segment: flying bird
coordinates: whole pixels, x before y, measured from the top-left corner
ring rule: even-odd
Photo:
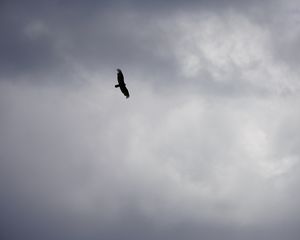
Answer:
[[[130,97],[127,87],[126,89],[126,85],[124,81],[124,77],[122,71],[119,69],[117,69],[117,76],[118,84],[114,86],[117,88],[120,87],[121,92],[127,97],[125,98],[129,98],[129,95]]]

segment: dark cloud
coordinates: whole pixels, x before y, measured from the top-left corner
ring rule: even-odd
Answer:
[[[20,76],[36,74],[43,82],[43,74],[57,73],[61,75],[76,71],[80,66],[95,71],[102,71],[110,66],[117,66],[142,69],[149,74],[154,72],[169,73],[177,66],[167,42],[163,43],[164,34],[160,28],[161,21],[168,15],[193,9],[198,9],[203,12],[208,11],[226,11],[226,9],[249,8],[249,4],[238,1],[190,1],[183,3],[179,1],[166,2],[128,1],[29,1],[25,3],[18,1],[3,1],[1,11],[1,40],[0,45],[1,55],[0,59],[2,79],[11,76]],[[157,55],[164,47],[167,51],[162,55]],[[256,5],[252,2],[251,7]],[[173,28],[172,24],[168,27]],[[175,74],[170,76],[174,78]]]

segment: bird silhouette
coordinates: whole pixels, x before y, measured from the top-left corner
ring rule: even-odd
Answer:
[[[119,69],[117,69],[117,76],[118,84],[114,86],[117,88],[120,87],[121,92],[127,97],[125,98],[129,98],[130,94],[129,96],[129,92],[124,81],[124,77],[122,71]]]

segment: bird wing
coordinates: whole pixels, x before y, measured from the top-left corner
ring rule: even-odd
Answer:
[[[130,95],[129,94],[128,88],[127,90],[125,83],[124,85],[120,86],[120,89],[122,92],[126,97],[127,98],[129,98]]]
[[[123,73],[120,71],[119,71],[117,75],[117,79],[119,84],[121,85],[125,85]]]

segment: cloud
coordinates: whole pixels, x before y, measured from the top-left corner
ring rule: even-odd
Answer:
[[[0,187],[3,197],[0,205],[4,239],[184,239],[296,239],[299,235],[299,202],[299,146],[298,125],[300,114],[298,110],[299,94],[298,71],[291,62],[292,52],[284,59],[278,56],[287,42],[296,42],[297,35],[276,37],[279,25],[271,22],[292,6],[291,0],[281,9],[281,0],[275,4],[247,3],[236,1],[167,2],[162,5],[155,1],[150,5],[144,1],[80,2],[59,1],[38,3],[31,1],[27,4],[16,2],[3,4],[1,24],[4,34],[1,40],[0,123],[0,152],[1,162]],[[127,101],[114,87],[117,66],[123,69],[131,97]],[[256,9],[272,6],[269,19]],[[288,27],[296,16],[283,21]]]
[[[178,13],[183,12],[189,13],[193,9],[197,9],[195,14],[202,15],[208,12],[219,14],[228,10],[241,11],[241,9],[251,9],[256,3],[246,4],[236,1],[190,1],[184,4],[179,1],[166,2],[165,5],[152,1],[150,5],[145,1],[119,1],[103,2],[87,1],[83,3],[79,1],[55,1],[51,3],[44,1],[30,1],[23,3],[17,1],[3,2],[1,18],[2,29],[1,48],[1,72],[2,78],[11,78],[30,79],[32,73],[41,81],[49,81],[45,75],[54,74],[53,79],[60,79],[60,81],[70,81],[69,78],[64,78],[64,74],[71,74],[81,68],[86,68],[92,71],[103,71],[113,65],[141,69],[149,75],[154,73],[148,69],[154,69],[158,72],[168,74],[176,68],[172,52],[174,49],[168,47],[169,43],[163,41],[172,34],[173,25],[172,21],[176,21]],[[167,31],[159,27],[167,18],[169,22]],[[172,78],[176,77],[175,73]]]
[[[195,226],[194,234],[198,234],[196,226],[210,223],[211,230],[207,232],[209,236],[219,228],[231,231],[241,225],[259,227],[284,219],[297,218],[292,212],[299,206],[293,195],[293,185],[298,182],[298,136],[292,132],[293,141],[283,142],[280,131],[286,132],[281,126],[289,125],[289,115],[293,114],[295,107],[288,101],[271,99],[263,100],[246,99],[237,104],[234,100],[207,99],[200,96],[171,96],[167,99],[149,92],[146,88],[134,96],[142,101],[124,102],[115,98],[112,91],[101,90],[101,86],[94,83],[89,87],[78,89],[50,89],[31,86],[3,86],[1,95],[6,101],[5,106],[10,110],[1,120],[3,167],[3,189],[9,189],[9,196],[21,195],[21,200],[10,205],[19,208],[29,205],[30,209],[35,209],[39,213],[26,213],[33,218],[33,225],[40,218],[59,220],[74,227],[68,216],[74,213],[75,219],[82,228],[82,234],[87,234],[89,227],[82,223],[83,219],[92,226],[104,225],[120,228],[116,233],[106,233],[113,236],[129,231],[129,236],[136,237],[147,233],[148,227],[156,229],[161,239],[165,228],[160,226],[168,226],[172,229],[178,226]],[[145,232],[139,233],[131,229],[136,222],[136,217],[145,221]],[[48,208],[59,212],[52,217],[52,213],[48,213]],[[60,216],[60,210],[67,218]],[[61,234],[75,234],[68,231]],[[122,227],[125,218],[127,223]]]

